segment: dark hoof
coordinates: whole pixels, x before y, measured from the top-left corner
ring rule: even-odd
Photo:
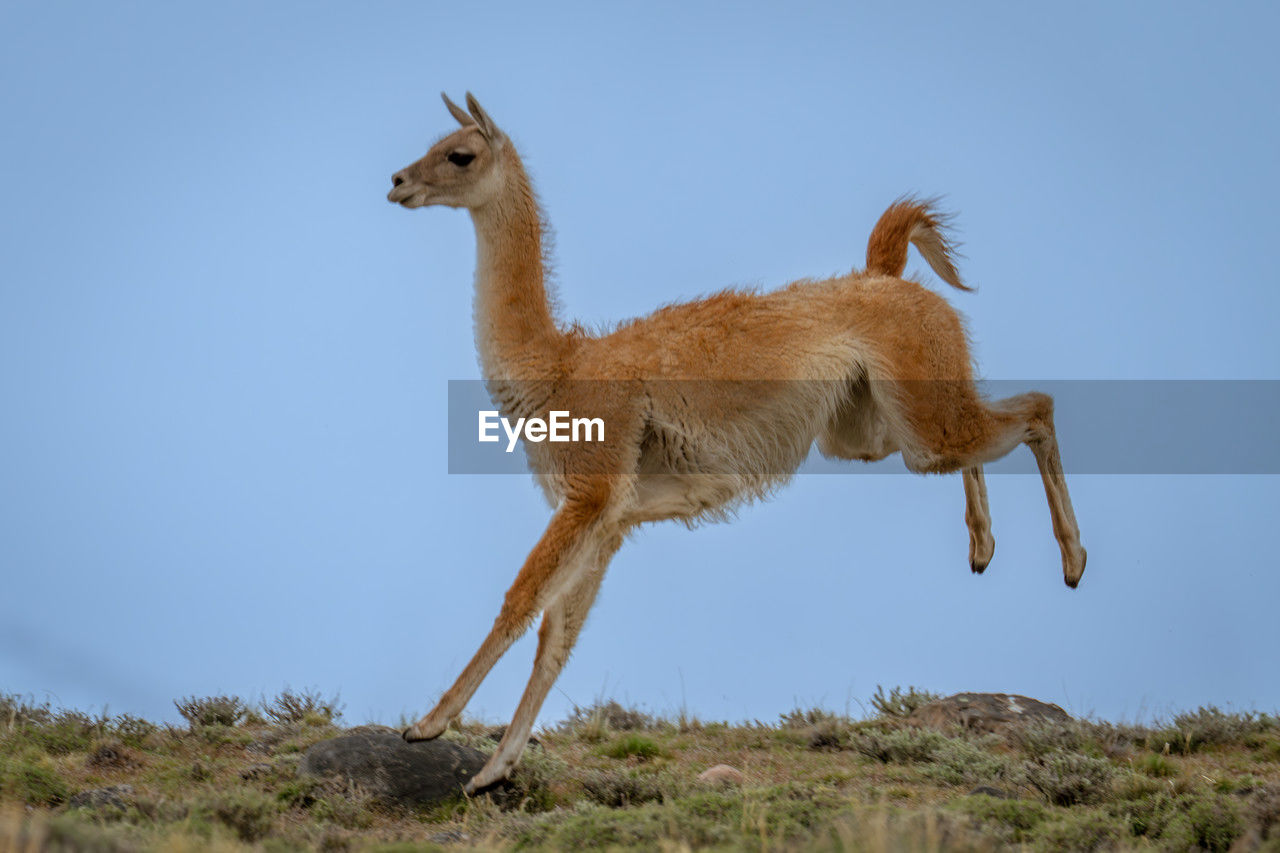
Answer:
[[[984,563],[980,564],[980,563],[971,561],[970,565],[972,573],[977,574],[982,574],[988,566],[990,564]]]
[[[1067,586],[1073,589],[1077,587],[1087,564],[1087,551],[1081,548],[1081,559],[1080,576],[1074,579],[1075,580],[1063,578]]]

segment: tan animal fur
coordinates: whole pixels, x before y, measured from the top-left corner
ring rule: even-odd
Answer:
[[[533,417],[558,409],[605,419],[604,442],[524,445],[536,478],[555,510],[546,530],[522,566],[479,650],[434,709],[404,732],[406,740],[434,739],[459,715],[497,659],[543,614],[532,676],[498,750],[466,787],[470,793],[502,780],[515,766],[530,736],[535,717],[578,637],[610,559],[629,529],[644,522],[715,517],[786,482],[816,443],[825,456],[870,461],[898,452],[914,472],[963,472],[972,571],[984,571],[994,550],[982,465],[1025,443],[1034,452],[1043,480],[1067,585],[1076,586],[1086,564],[1059,457],[1049,396],[1034,392],[994,402],[983,400],[974,384],[965,330],[959,315],[941,296],[902,275],[911,242],[943,280],[963,290],[941,219],[929,203],[903,198],[887,209],[870,236],[866,270],[822,281],[801,281],[768,293],[728,291],[663,309],[598,336],[556,323],[544,281],[542,218],[528,178],[513,144],[469,93],[466,112],[444,97],[460,128],[436,143],[423,158],[394,175],[389,200],[410,208],[441,204],[469,209],[476,233],[475,325],[483,375],[504,415]]]

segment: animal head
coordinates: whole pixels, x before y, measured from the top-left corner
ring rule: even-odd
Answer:
[[[510,145],[507,138],[469,92],[466,96],[468,111],[463,110],[442,93],[442,97],[449,111],[462,127],[434,144],[424,157],[393,175],[393,187],[387,196],[388,200],[408,208],[438,205],[476,209],[490,201],[500,192],[504,182],[504,149]]]

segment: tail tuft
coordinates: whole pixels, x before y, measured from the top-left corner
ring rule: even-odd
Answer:
[[[952,286],[965,291],[973,290],[962,282],[955,265],[955,246],[945,233],[950,217],[934,210],[935,200],[903,196],[890,205],[874,227],[868,242],[866,268],[868,273],[900,277],[905,269],[909,244],[913,244],[940,278]]]

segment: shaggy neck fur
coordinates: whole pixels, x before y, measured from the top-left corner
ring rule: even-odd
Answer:
[[[548,370],[565,340],[556,323],[544,279],[542,223],[536,198],[518,156],[508,142],[504,157],[505,184],[501,192],[485,205],[471,210],[477,243],[476,287],[474,309],[476,344],[485,378],[514,378]]]

